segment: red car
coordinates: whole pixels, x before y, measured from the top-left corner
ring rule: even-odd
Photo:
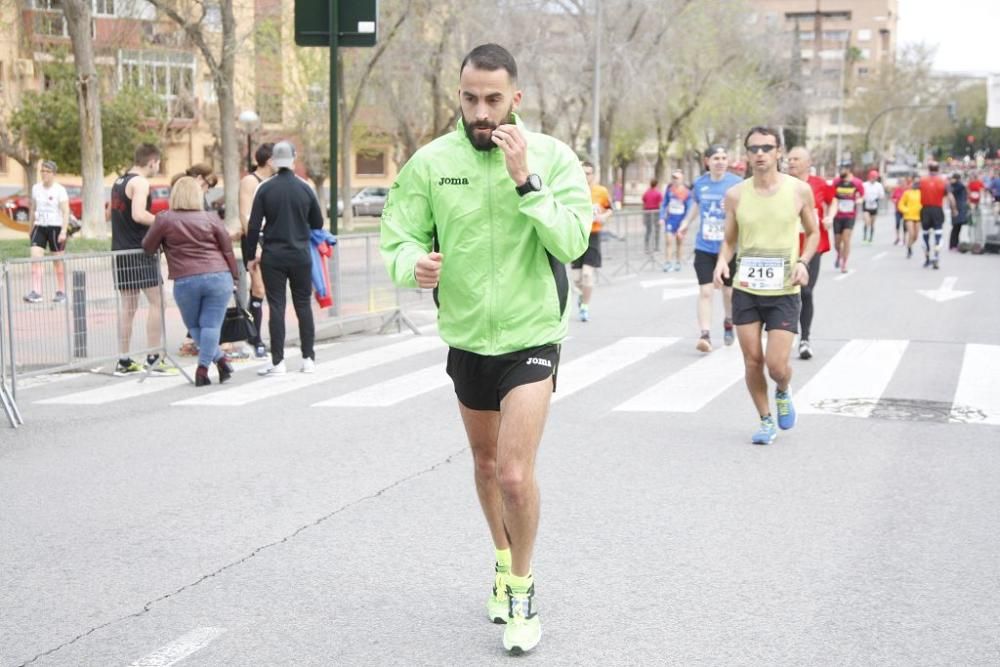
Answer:
[[[22,191],[2,199],[2,206],[12,220],[26,224],[28,223],[30,200],[26,192]],[[81,218],[82,212],[81,186],[63,184],[69,197],[69,206],[71,215],[77,219]]]
[[[28,224],[28,219],[30,200],[25,192],[21,191],[0,201],[9,218],[23,224]],[[155,214],[169,208],[169,201],[170,187],[166,185],[151,185],[150,192],[152,199],[151,212]],[[69,207],[72,218],[78,221],[82,218],[82,186],[63,184],[69,197]]]

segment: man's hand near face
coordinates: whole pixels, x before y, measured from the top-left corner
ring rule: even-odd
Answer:
[[[520,186],[525,183],[530,172],[527,163],[527,143],[517,126],[513,124],[501,124],[492,132],[492,141],[504,152],[507,170],[515,185]]]

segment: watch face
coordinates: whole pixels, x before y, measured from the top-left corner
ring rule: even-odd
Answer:
[[[529,174],[527,182],[529,183],[533,191],[540,191],[542,187],[542,183],[540,177],[536,174]]]

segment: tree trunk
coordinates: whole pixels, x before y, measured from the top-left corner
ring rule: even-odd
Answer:
[[[223,30],[223,44],[219,68],[217,72],[213,72],[219,102],[220,128],[222,149],[225,209],[225,224],[230,233],[236,233],[241,227],[238,214],[239,206],[240,161],[238,136],[236,124],[237,115],[234,94],[235,59],[238,47],[236,35],[236,25],[233,7],[233,0],[225,0],[221,3],[221,10]]]
[[[91,6],[89,1],[65,0],[63,6],[68,31],[71,39],[77,79],[76,84],[80,121],[80,138],[82,189],[82,236],[90,238],[106,235],[103,180],[104,175],[101,118],[100,82],[96,70],[91,32]]]

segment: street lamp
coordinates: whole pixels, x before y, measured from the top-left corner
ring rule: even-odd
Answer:
[[[258,114],[251,110],[245,110],[240,113],[238,119],[246,132],[247,148],[247,169],[248,173],[253,170],[252,155],[252,133],[260,121]]]

